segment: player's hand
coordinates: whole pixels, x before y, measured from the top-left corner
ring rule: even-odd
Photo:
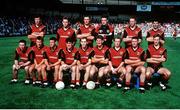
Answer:
[[[115,74],[116,72],[114,68],[111,68],[112,73]]]
[[[16,65],[15,68],[18,69],[21,67],[18,65]]]

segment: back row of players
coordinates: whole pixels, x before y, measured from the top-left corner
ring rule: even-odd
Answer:
[[[167,81],[169,80],[171,73],[169,70],[163,67],[162,63],[166,61],[167,57],[167,53],[165,48],[163,46],[164,42],[164,33],[158,28],[159,23],[155,20],[153,24],[153,28],[148,32],[146,40],[148,41],[148,48],[146,52],[139,45],[142,40],[142,36],[141,29],[136,26],[136,22],[135,18],[130,18],[129,22],[129,26],[125,28],[122,38],[118,37],[113,38],[113,29],[107,22],[107,17],[102,17],[100,26],[98,26],[96,30],[90,23],[90,18],[87,16],[84,17],[84,24],[78,30],[76,35],[74,30],[69,26],[68,18],[64,17],[62,21],[63,26],[57,30],[57,37],[50,38],[49,45],[48,47],[43,44],[43,39],[45,32],[45,26],[40,23],[40,17],[35,18],[35,24],[31,25],[31,28],[28,37],[31,41],[31,47],[26,47],[26,41],[22,40],[19,41],[19,46],[16,50],[15,62],[13,66],[13,77],[11,83],[17,83],[17,73],[20,68],[24,68],[26,72],[26,77],[25,84],[29,84],[31,78],[33,85],[42,85],[42,87],[48,86],[47,73],[53,72],[53,82],[54,84],[59,81],[63,81],[63,75],[65,71],[70,71],[71,75],[71,81],[70,88],[80,88],[80,82],[81,72],[85,72],[82,86],[85,88],[87,81],[91,80],[95,82],[97,87],[103,84],[109,87],[112,85],[111,77],[115,75],[118,79],[116,83],[118,88],[121,88],[123,83],[125,92],[130,89],[131,79],[132,74],[138,74],[140,78],[140,92],[145,92],[145,86],[146,84],[149,88],[152,84],[151,77],[154,73],[158,73],[161,75],[159,84],[162,90],[165,90],[167,87]],[[80,39],[80,47],[78,48],[75,47],[76,39]],[[125,44],[125,48],[120,46],[122,40]],[[94,38],[96,42],[96,46],[93,47]],[[112,41],[114,41],[114,45],[115,46],[111,47]],[[145,62],[147,62],[147,67],[144,66]],[[56,40],[59,43],[56,46]],[[38,76],[36,78],[36,70]]]

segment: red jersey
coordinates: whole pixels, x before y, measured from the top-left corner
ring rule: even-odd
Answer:
[[[80,47],[78,51],[79,53],[79,57],[81,65],[82,64],[86,64],[88,61],[88,59],[92,58],[90,57],[92,50],[93,49],[89,47],[85,50],[84,50],[81,48]]]
[[[24,62],[28,62],[26,61],[30,60],[30,56],[29,55],[31,51],[31,47],[26,47],[24,48],[26,49],[22,50],[18,47],[17,49],[16,47],[15,56],[15,60],[21,59],[20,60],[20,61]]]
[[[70,52],[66,49],[68,48],[61,49],[60,52],[60,56],[61,60],[65,62],[65,64],[71,65],[74,61],[75,60],[79,60],[78,57],[78,52],[76,48],[74,46]]]
[[[59,28],[57,31],[56,37],[58,41],[58,47],[63,49],[66,48],[66,39],[68,38],[72,38],[75,44],[76,39],[75,36],[75,31],[70,27],[66,30],[63,29],[65,28]],[[66,36],[68,37],[63,37]]]
[[[50,47],[49,46],[46,50],[46,53],[47,57],[45,58],[47,58],[49,63],[53,64],[57,62],[58,62],[59,58],[60,60],[60,56],[59,52],[60,50],[57,46],[54,50]]]
[[[36,61],[38,65],[44,58],[44,54],[46,50],[47,52],[47,47],[46,46],[42,46],[39,50],[39,48],[36,47],[38,46],[33,46],[32,49],[34,53],[34,57],[33,57]]]
[[[109,50],[108,57],[109,61],[113,62],[112,63],[112,66],[116,68],[121,64],[121,62],[125,61],[124,60],[126,51],[125,48],[121,48],[118,50],[117,50],[114,48],[110,48]]]
[[[101,49],[97,48],[99,47],[94,47],[93,50],[93,54],[94,52],[93,57],[98,58],[107,58],[105,56],[107,52],[108,48],[109,47],[103,46],[103,48]]]
[[[39,26],[38,27],[34,24],[30,26],[30,28],[29,32],[30,30],[29,34],[33,33],[34,32],[42,32],[46,33],[46,26],[42,24]],[[36,38],[34,38],[29,40],[33,41],[31,42],[36,42]]]
[[[145,53],[143,49],[144,48],[138,47],[135,51],[132,47],[128,47],[126,50],[126,59],[135,60],[141,59],[139,60],[144,61],[145,61]]]
[[[146,38],[153,37],[155,35],[159,34],[160,35],[162,40],[166,40],[164,38],[164,32],[163,31],[159,29],[157,30],[151,29],[151,30],[147,32],[147,34]],[[153,42],[148,42],[148,46],[149,45],[153,44]]]
[[[142,39],[142,31],[141,30],[137,25],[133,31],[129,26],[127,27],[126,27],[124,31],[123,36],[122,38],[126,38],[127,36],[136,37],[139,39]],[[126,42],[125,45],[127,47],[131,46],[131,40],[130,42]]]
[[[147,58],[161,58],[163,55],[167,60],[167,52],[165,48],[161,46],[157,49],[153,46],[155,45],[150,45],[147,50]],[[158,69],[163,66],[162,63],[156,64],[158,63],[147,63],[149,67],[153,67],[151,68],[155,69],[156,72],[157,70]]]
[[[90,27],[85,27],[85,25],[81,25],[77,33],[78,34],[82,34],[91,33],[92,36],[96,36],[95,30],[94,26],[90,25],[88,26]],[[93,45],[93,40],[89,40],[88,38],[88,45],[89,43],[92,47],[93,46],[92,43]]]

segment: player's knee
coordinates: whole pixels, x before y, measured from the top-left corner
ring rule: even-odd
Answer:
[[[126,65],[126,70],[129,74],[132,70],[132,67],[128,65],[127,67]]]
[[[15,63],[12,67],[14,71],[16,68]]]

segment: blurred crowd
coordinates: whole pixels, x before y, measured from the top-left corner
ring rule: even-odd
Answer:
[[[28,30],[28,26],[33,23],[31,22],[34,21],[27,17],[0,17],[0,36],[12,36],[27,35]],[[45,34],[55,34],[57,29],[57,28],[61,26],[61,18],[59,17],[47,17],[43,18],[43,24],[45,24],[47,29],[46,31],[47,33]],[[175,31],[178,37],[180,34],[180,23],[162,23],[161,26],[161,28],[164,32],[166,37],[172,36]],[[114,28],[114,34],[117,35],[121,35],[124,29],[127,25],[126,23],[114,24],[111,22]],[[136,24],[142,29],[142,32],[143,36],[146,36],[147,31],[151,29],[152,25],[152,22],[143,22],[145,23],[140,23]],[[76,30],[77,30],[80,24],[80,22],[76,22],[79,20],[71,18],[70,20],[72,24],[72,27]],[[92,21],[95,27],[99,26],[98,25],[98,21],[100,20],[94,19]]]

